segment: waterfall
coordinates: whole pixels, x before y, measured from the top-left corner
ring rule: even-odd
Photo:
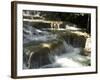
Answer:
[[[84,56],[80,55],[81,49],[79,48],[75,48],[70,45],[68,45],[64,40],[63,42],[62,46],[63,44],[62,48],[58,49],[60,48],[58,48],[50,53],[51,55],[49,55],[50,60],[52,63],[53,64],[48,64],[41,67],[43,68],[51,68],[66,67],[77,67],[88,66],[89,64],[89,59]],[[54,54],[53,56],[52,54],[53,52]],[[59,54],[60,52],[60,56]],[[62,53],[63,52],[65,53]]]
[[[50,68],[67,67],[73,67],[88,66],[90,63],[90,58],[86,58],[86,57],[81,55],[82,51],[81,48],[77,47],[75,47],[71,44],[69,43],[69,39],[71,42],[71,40],[70,36],[65,39],[67,40],[61,39],[60,40],[57,36],[57,34],[54,35],[54,34],[44,31],[37,29],[31,26],[24,26],[23,32],[24,44],[28,43],[30,44],[30,41],[34,41],[32,42],[35,43],[36,40],[37,42],[37,45],[33,44],[31,45],[25,46],[23,50],[23,64],[24,62],[23,67],[24,69],[28,69],[43,68]],[[78,41],[73,41],[72,39],[72,43],[76,43]],[[40,41],[42,42],[38,43]]]
[[[30,68],[49,68],[64,67],[77,67],[89,65],[88,64],[84,62],[87,62],[88,59],[81,55],[80,56],[81,49],[79,48],[75,48],[70,45],[66,43],[67,42],[63,40],[62,45],[58,45],[55,49],[50,49],[46,47],[44,48],[38,49],[38,51],[36,52],[32,51],[34,52],[30,51],[27,51],[26,53],[27,55],[30,54],[30,58],[29,59],[27,62],[29,63],[31,67],[27,67]],[[33,54],[30,53],[35,53]]]

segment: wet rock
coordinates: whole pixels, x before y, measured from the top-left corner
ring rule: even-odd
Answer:
[[[38,50],[38,51],[31,55],[29,64],[31,65],[28,67],[33,68],[39,68],[45,65],[50,64],[51,64],[51,62],[49,58],[49,54],[50,50],[47,48],[42,48]]]

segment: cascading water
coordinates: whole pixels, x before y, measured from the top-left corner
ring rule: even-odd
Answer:
[[[52,64],[49,64],[42,67],[43,68],[47,68],[54,67],[52,68],[63,67],[77,67],[86,66],[89,64],[87,63],[86,62],[89,60],[87,58],[81,55],[80,56],[81,49],[79,48],[75,48],[70,45],[68,45],[64,40],[62,46],[59,50],[59,48],[55,50],[50,53],[51,55],[49,55],[49,57],[52,62]],[[52,54],[53,52],[54,54],[53,56]],[[85,62],[86,63],[82,63],[83,62]],[[60,56],[59,54],[60,52]]]
[[[72,46],[69,44],[66,43],[68,42],[63,39],[59,39],[55,33],[55,35],[51,33],[45,32],[47,31],[42,31],[33,27],[28,28],[30,27],[28,26],[29,27],[25,27],[23,36],[24,40],[24,44],[26,45],[26,44],[31,42],[32,41],[37,41],[37,42],[38,45],[34,45],[34,44],[30,46],[29,45],[24,47],[23,54],[24,58],[23,59],[23,68],[25,69],[44,68],[50,68],[65,67],[73,67],[88,66],[90,63],[90,59],[85,57],[86,56],[80,55],[81,51],[82,53],[81,48],[76,48]],[[39,41],[41,41],[41,43],[38,42]],[[35,39],[36,38],[38,39]]]

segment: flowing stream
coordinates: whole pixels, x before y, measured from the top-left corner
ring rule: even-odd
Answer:
[[[55,35],[45,31],[42,31],[32,27],[29,27],[25,26],[23,30],[24,45],[29,44],[31,41],[31,45],[25,46],[23,50],[23,68],[26,69],[43,68],[50,68],[67,67],[74,67],[89,66],[90,64],[90,56],[85,56],[80,54],[84,52],[81,47],[73,47],[73,46],[69,44],[63,39],[58,39],[56,33]],[[74,42],[73,42],[74,44],[76,43]]]

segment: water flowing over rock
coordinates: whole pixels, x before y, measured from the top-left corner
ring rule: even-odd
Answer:
[[[63,34],[60,34],[61,38],[56,34],[52,34],[52,33],[40,30],[35,28],[31,26],[24,26],[23,33],[24,46],[22,47],[24,48],[23,51],[23,68],[26,69],[43,68],[50,68],[67,67],[74,67],[89,66],[90,64],[90,56],[89,58],[82,55],[80,54],[85,52],[84,51],[83,49],[85,46],[85,41],[86,41],[84,37],[85,36],[78,36],[74,34],[70,34],[64,35],[67,33]]]
[[[24,43],[27,43],[31,41],[46,41],[54,39],[56,39],[56,35],[50,33],[45,31],[42,31],[31,26],[25,25],[23,28],[23,37]]]

